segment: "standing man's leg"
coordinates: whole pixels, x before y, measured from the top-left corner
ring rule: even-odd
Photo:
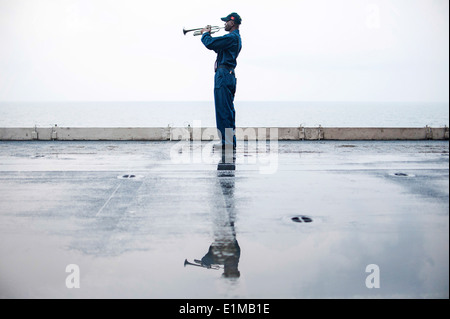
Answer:
[[[235,79],[233,75],[230,79],[233,83],[226,85],[223,84],[218,87],[215,87],[214,92],[217,129],[220,131],[222,143],[223,146],[228,145],[233,146],[231,147],[236,148],[235,123],[235,110],[233,102],[234,102],[235,86]],[[231,130],[231,134],[229,133]]]

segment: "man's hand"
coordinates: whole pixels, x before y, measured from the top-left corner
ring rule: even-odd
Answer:
[[[211,25],[207,25],[206,27],[201,30],[201,34],[203,34],[205,32],[211,32]]]

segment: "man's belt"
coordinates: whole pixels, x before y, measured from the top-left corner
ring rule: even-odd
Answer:
[[[217,66],[217,67],[215,71],[217,71],[217,69],[222,68],[224,68],[230,71],[230,74],[234,72],[234,68],[230,67],[226,65],[221,65]]]

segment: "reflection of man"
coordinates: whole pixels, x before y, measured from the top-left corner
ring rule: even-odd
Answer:
[[[209,267],[213,265],[224,265],[224,271],[223,276],[231,278],[240,276],[240,273],[238,269],[238,265],[240,256],[240,248],[236,239],[232,241],[226,242],[214,242],[209,248],[208,252],[201,260],[202,264]]]
[[[201,260],[202,264],[207,266],[216,265],[223,265],[224,267],[223,277],[234,278],[239,277],[240,273],[238,269],[238,265],[240,257],[240,248],[236,238],[236,234],[234,224],[235,219],[234,200],[234,174],[230,175],[225,175],[219,174],[219,181],[224,200],[225,210],[223,210],[223,206],[220,204],[214,207],[213,219],[215,240],[210,246],[208,252]]]
[[[220,191],[216,192],[212,198],[211,216],[213,225],[214,241],[210,246],[204,257],[200,260],[194,259],[195,264],[188,262],[186,258],[184,265],[192,265],[212,269],[219,269],[222,264],[224,271],[223,276],[229,278],[237,278],[241,276],[238,267],[241,252],[240,247],[237,241],[234,223],[236,218],[234,192],[235,183],[234,176],[234,171],[230,170],[219,170],[217,182],[220,187]],[[223,193],[223,201],[218,200],[220,197],[219,192]]]
[[[225,31],[229,32],[228,34],[220,37],[212,37],[210,33],[210,25],[201,30],[202,36],[201,41],[208,49],[213,50],[217,53],[217,58],[215,64],[215,71],[214,94],[216,118],[217,129],[221,132],[222,150],[227,146],[233,146],[233,150],[236,148],[235,125],[235,111],[233,103],[236,89],[236,85],[235,68],[237,64],[236,60],[242,47],[241,39],[239,31],[239,27],[241,23],[241,17],[236,13],[232,13],[220,20],[225,21]]]

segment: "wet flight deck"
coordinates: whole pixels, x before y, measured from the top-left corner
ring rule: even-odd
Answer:
[[[206,142],[187,142],[41,141],[0,142],[0,298],[394,298],[449,298],[449,142],[443,141],[287,141],[254,146],[239,142],[232,169],[220,169],[221,156]]]

